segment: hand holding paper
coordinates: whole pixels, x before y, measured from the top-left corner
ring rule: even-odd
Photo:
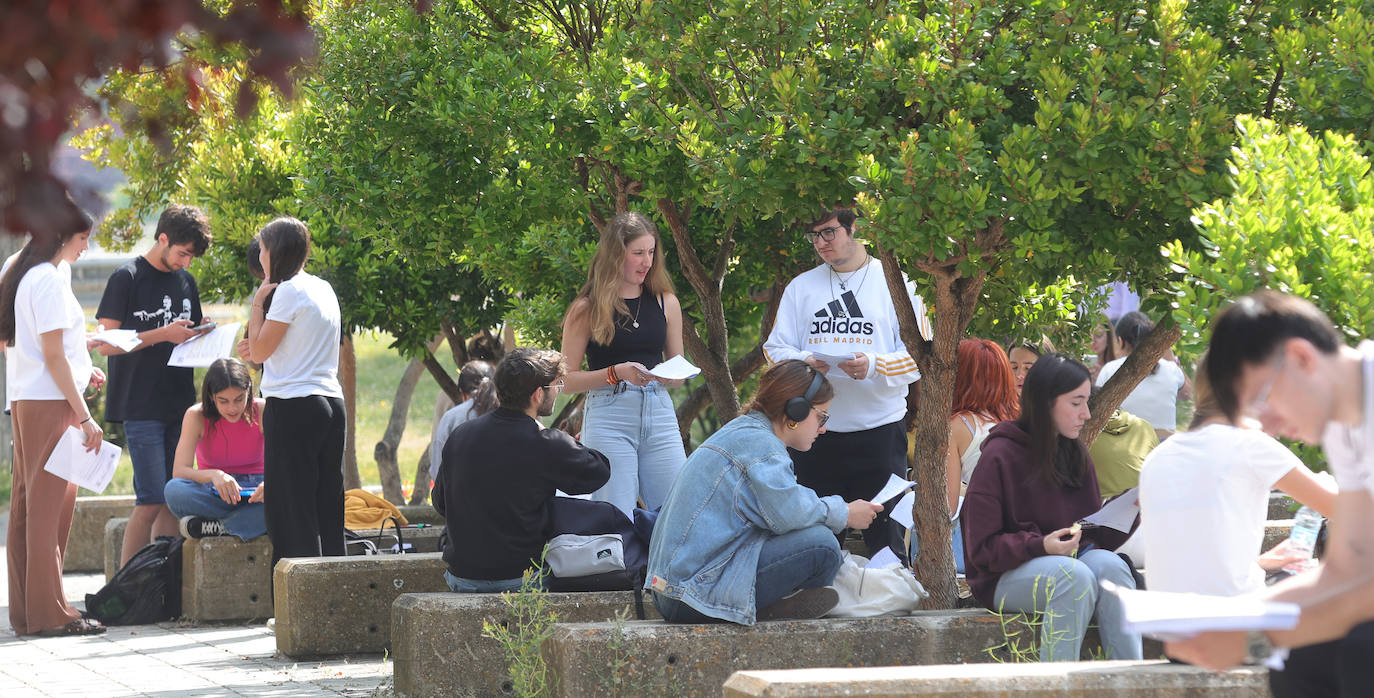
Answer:
[[[656,365],[653,369],[647,370],[648,374],[656,378],[670,380],[687,380],[701,373],[701,369],[693,365],[681,354]]]
[[[1082,524],[1111,528],[1124,533],[1129,533],[1140,512],[1138,488],[1133,488],[1110,500],[1097,512],[1081,520]]]
[[[105,343],[116,347],[127,353],[143,343],[138,337],[138,332],[130,329],[103,330],[90,335],[88,339]]]
[[[98,451],[87,451],[84,445],[85,433],[76,427],[69,426],[57,444],[44,467],[46,471],[94,492],[102,492],[108,485],[119,462],[122,449],[108,442],[101,442]]]

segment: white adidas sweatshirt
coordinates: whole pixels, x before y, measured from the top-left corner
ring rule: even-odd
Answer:
[[[805,359],[815,354],[838,356],[861,352],[869,357],[868,373],[859,381],[836,369],[826,374],[834,389],[827,431],[852,432],[876,428],[899,420],[905,415],[907,386],[920,379],[920,372],[900,337],[898,321],[879,260],[873,257],[867,266],[850,275],[836,275],[826,263],[797,276],[786,287],[772,331],[763,348],[770,364],[789,359]],[[925,340],[933,336],[925,305],[909,280],[905,281]],[[838,283],[842,276],[847,278],[844,290]]]

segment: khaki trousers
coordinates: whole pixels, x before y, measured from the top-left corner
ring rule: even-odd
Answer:
[[[44,465],[67,427],[77,423],[77,415],[64,400],[19,400],[12,403],[15,454],[7,542],[10,623],[17,635],[34,634],[42,630],[59,628],[82,616],[66,601],[62,581],[63,561],[72,519],[78,486],[44,471]]]

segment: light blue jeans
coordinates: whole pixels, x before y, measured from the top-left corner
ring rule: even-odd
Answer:
[[[195,516],[218,520],[223,524],[226,532],[245,541],[266,534],[264,504],[260,502],[250,503],[245,496],[238,505],[227,504],[218,494],[212,485],[181,478],[173,478],[167,482],[163,492],[167,506],[176,517]],[[245,475],[234,475],[241,489],[254,489],[264,480],[261,474]]]
[[[523,577],[518,577],[513,579],[499,580],[481,580],[455,577],[449,570],[444,570],[444,577],[451,591],[458,593],[497,593],[509,591],[520,591],[523,583]],[[542,580],[537,586],[543,587]]]
[[[1141,635],[1123,631],[1123,610],[1116,597],[1101,591],[1098,580],[1107,579],[1125,588],[1135,588],[1134,580],[1125,562],[1116,553],[1094,548],[1075,558],[1059,555],[1048,555],[1031,560],[1001,576],[995,590],[993,611],[1040,613],[1040,661],[1077,661],[1090,619],[1096,614],[1101,641],[1110,659],[1127,660],[1142,658]]]
[[[661,507],[675,478],[686,458],[673,404],[666,388],[654,382],[642,387],[622,383],[589,391],[586,400],[582,436],[582,444],[603,453],[610,461],[611,473],[608,483],[591,495],[591,499],[612,503],[630,517],[638,499],[642,499],[646,509],[655,510]]]

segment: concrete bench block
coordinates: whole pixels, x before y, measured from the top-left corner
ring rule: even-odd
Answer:
[[[1276,491],[1270,492],[1267,518],[1271,520],[1285,520],[1292,519],[1300,506],[1297,502],[1286,494]]]
[[[436,509],[430,504],[422,504],[418,505],[401,505],[398,508],[409,523],[414,524],[422,523],[441,527],[446,524],[444,517],[438,513]]]
[[[395,688],[399,694],[413,698],[511,695],[507,660],[499,643],[482,636],[482,622],[501,624],[509,622],[510,610],[498,594],[460,594],[446,593],[404,594],[397,598],[392,608],[391,641]],[[633,592],[548,593],[551,606],[565,621],[608,621],[623,613],[633,618]],[[646,597],[645,610],[649,618],[659,617],[652,604]],[[717,694],[720,684],[719,680],[711,690]],[[580,664],[574,671],[586,671]]]
[[[186,540],[183,547],[182,613],[186,618],[197,621],[236,621],[272,617],[271,568],[273,550],[269,538],[264,535],[245,542],[231,536],[212,537]]]
[[[79,572],[90,573],[102,571],[105,567],[104,547],[106,522],[112,518],[127,517],[132,513],[135,498],[132,494],[111,496],[85,496],[77,497],[62,570],[67,573]]]
[[[106,523],[103,534],[103,568],[107,583],[121,567],[122,544],[129,520],[127,517],[109,519]]]
[[[405,543],[413,546],[412,553],[429,553],[442,552],[438,546],[443,529],[442,525],[435,526],[427,525],[421,528],[408,528],[402,529],[401,535]],[[396,543],[396,530],[390,526],[384,529],[358,530],[354,532],[377,543],[379,549],[388,550]],[[349,555],[363,555],[363,546],[355,545],[347,545],[347,551]]]
[[[557,696],[600,695],[611,685],[632,687],[632,693],[645,695],[664,694],[713,695],[733,671],[854,666],[867,667],[982,662],[1007,659],[1006,653],[990,651],[1008,643],[1006,632],[1023,636],[1016,643],[1032,656],[1038,633],[1010,616],[1005,629],[1000,618],[984,609],[918,611],[906,616],[757,623],[752,627],[730,624],[708,625],[681,625],[658,622],[589,623],[560,623],[542,648],[551,671],[560,678]],[[1084,656],[1090,656],[1100,648],[1095,631],[1090,632],[1083,645]],[[1146,656],[1159,656],[1159,644],[1147,643]]]
[[[280,560],[274,570],[275,639],[278,651],[291,658],[313,657],[366,652],[382,652],[390,647],[392,604],[403,593],[440,592],[449,590],[443,575],[446,565],[438,552],[417,554],[335,557],[289,558]]]
[[[957,696],[990,698],[1008,696],[1050,696],[1074,698],[1094,698],[1105,695],[1124,697],[1158,698],[1216,696],[1248,698],[1268,698],[1267,670],[1250,667],[1219,673],[1163,661],[1107,661],[1023,664],[911,666],[851,669],[811,669],[736,672],[723,684],[725,698],[770,697],[809,698],[859,695],[882,698],[917,695]]]

